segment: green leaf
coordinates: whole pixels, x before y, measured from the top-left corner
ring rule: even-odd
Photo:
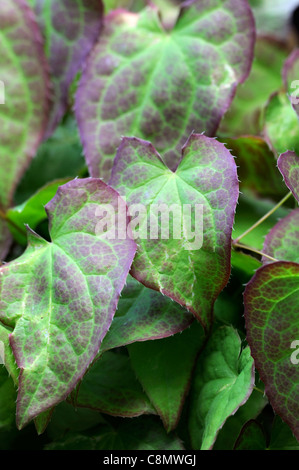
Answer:
[[[136,378],[130,363],[130,359],[126,356],[112,352],[107,352],[92,365],[79,386],[79,390],[75,400],[75,406],[93,409],[113,416],[130,417],[134,417],[143,414],[157,414]]]
[[[282,86],[281,73],[281,69],[289,51],[284,44],[272,38],[258,38],[256,42],[253,62],[250,74],[244,85],[238,87],[236,95],[220,126],[219,133],[222,135],[232,136],[251,135],[260,135],[262,128],[261,112],[268,100],[270,95],[275,92]]]
[[[266,439],[265,435],[261,426],[258,422],[254,420],[250,420],[250,421],[246,423],[242,429],[239,437],[235,445],[234,450],[266,450]]]
[[[180,150],[191,132],[204,132],[213,137],[220,121],[230,105],[237,85],[245,80],[249,72],[253,55],[254,25],[251,12],[246,0],[208,0],[190,2],[183,7],[174,28],[169,32],[164,29],[156,9],[150,6],[139,14],[117,10],[106,16],[101,38],[88,58],[78,89],[75,106],[81,137],[90,174],[95,177],[109,178],[114,156],[122,135],[133,136],[151,141],[158,151],[164,153],[166,165],[175,169],[180,159]]]
[[[102,23],[103,5],[101,0],[31,0],[31,4],[34,9],[40,27],[44,38],[44,48],[49,64],[52,85],[51,96],[51,106],[47,132],[47,136],[51,135],[53,131],[63,116],[68,106],[68,90],[73,80],[99,36]]]
[[[194,319],[193,315],[181,306],[162,294],[151,289],[147,288],[130,276],[128,276],[125,287],[122,291],[117,310],[112,322],[111,326],[102,343],[100,348],[99,355],[105,351],[132,343],[138,341],[153,340],[167,337],[185,329],[191,324]]]
[[[230,268],[231,233],[238,194],[238,181],[234,159],[224,145],[213,139],[197,134],[192,134],[182,150],[182,159],[176,171],[172,172],[163,162],[160,156],[149,142],[134,138],[124,138],[117,152],[110,183],[122,196],[126,197],[133,216],[136,212],[134,205],[143,203],[139,216],[139,229],[135,231],[139,247],[130,273],[146,286],[161,292],[186,307],[197,317],[204,327],[209,327],[211,322],[214,302],[228,281]],[[193,233],[188,235],[188,217],[191,222]],[[158,213],[159,207],[164,210],[162,223]],[[191,217],[187,216],[185,210],[189,206]],[[155,224],[158,230],[155,234]]]
[[[90,437],[79,434],[74,434],[66,435],[64,439],[47,445],[45,449],[52,450],[75,450],[79,449],[108,450],[144,450],[148,451],[157,450],[183,450],[183,446],[180,440],[173,434],[167,434],[158,420],[153,417],[142,416],[138,418],[128,419],[123,420],[113,425],[105,425]]]
[[[55,195],[59,186],[64,184],[68,181],[65,179],[63,180],[53,181],[37,191],[33,196],[23,203],[8,210],[6,214],[10,229],[13,234],[16,241],[21,244],[26,245],[27,241],[27,235],[25,225],[30,225],[31,229],[34,230],[40,222],[47,218],[47,215],[44,207]]]
[[[7,431],[15,425],[15,410],[16,392],[13,381],[9,376],[5,368],[0,364],[0,431]]]
[[[299,158],[297,154],[293,152],[286,152],[281,154],[278,160],[277,164],[280,171],[283,176],[286,185],[292,192],[294,196],[299,204]]]
[[[190,407],[189,430],[193,448],[205,450],[212,448],[219,431],[229,416],[235,413],[247,400],[252,392],[254,380],[254,367],[248,346],[241,351],[241,341],[237,333],[233,328],[224,326],[220,328],[213,333],[207,345],[199,357],[194,376]]]
[[[0,165],[1,169],[0,188],[0,208],[6,208],[10,203],[16,186],[30,160],[34,155],[43,137],[47,123],[49,86],[46,62],[41,45],[41,39],[38,28],[35,22],[33,13],[24,0],[2,0],[1,5],[0,28],[1,41],[0,52],[1,84],[5,89],[5,104],[0,104]]]
[[[244,294],[245,314],[247,337],[256,366],[262,380],[265,385],[265,390],[271,404],[275,411],[291,428],[298,440],[299,437],[299,415],[298,406],[299,396],[298,392],[299,376],[299,370],[296,357],[296,343],[299,339],[299,323],[298,319],[299,297],[299,264],[281,261],[269,264],[259,269],[247,286]]]
[[[299,125],[298,118],[287,95],[283,92],[279,92],[272,96],[264,112],[264,135],[270,146],[277,155],[285,152],[288,150],[299,153]]]
[[[270,442],[269,446],[269,450],[299,450],[299,443],[295,438],[290,428],[287,424],[283,422],[279,416],[275,416],[272,428]]]
[[[290,261],[299,263],[299,209],[295,209],[277,223],[266,237],[264,244],[263,252],[268,255],[278,260],[285,261]],[[266,264],[271,262],[268,257],[263,257],[263,263]]]
[[[0,340],[1,346],[0,355],[4,361],[3,361],[8,373],[12,378],[15,385],[18,386],[18,379],[19,371],[17,367],[13,353],[9,341],[9,337],[12,332],[12,330],[0,323]],[[1,356],[4,351],[4,357]],[[1,360],[0,365],[1,367]]]
[[[20,258],[1,267],[0,299],[0,320],[14,330],[10,337],[10,342],[20,371],[17,410],[17,425],[21,428],[40,413],[52,407],[64,399],[80,380],[96,354],[113,318],[120,292],[124,284],[133,259],[136,248],[134,241],[129,239],[118,240],[118,233],[114,240],[108,240],[96,231],[97,222],[96,211],[100,203],[111,204],[118,214],[118,194],[100,180],[90,179],[74,180],[59,188],[56,196],[46,207],[50,222],[51,244],[28,229],[28,248]]]
[[[169,338],[159,340],[142,342],[131,344],[128,348],[133,368],[145,391],[161,417],[166,431],[169,432],[177,427],[185,399],[190,387],[191,377],[197,355],[204,343],[205,338],[202,326],[195,321],[190,328]]]

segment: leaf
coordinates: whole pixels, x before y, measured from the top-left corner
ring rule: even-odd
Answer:
[[[130,417],[138,416],[142,414],[157,414],[136,378],[130,363],[130,359],[126,356],[112,352],[107,352],[98,360],[92,365],[80,384],[78,394],[75,402],[75,406],[93,409],[113,416]]]
[[[118,240],[118,233],[113,241],[94,232],[98,221],[95,213],[100,203],[111,204],[118,211],[118,194],[101,181],[94,179],[74,180],[59,188],[56,196],[46,207],[50,222],[51,243],[47,242],[28,229],[29,246],[23,255],[16,260],[1,267],[1,283],[0,320],[15,330],[9,337],[20,372],[17,408],[17,425],[21,428],[40,413],[52,407],[64,399],[80,380],[99,349],[100,344],[110,325],[115,311],[119,295],[123,286],[135,253],[135,243],[132,239]]]
[[[165,428],[167,432],[175,429],[179,420],[184,402],[190,386],[192,373],[197,355],[204,343],[205,337],[201,325],[196,322],[188,329],[171,337],[158,340],[131,344],[128,348],[133,368],[142,386],[162,419]]]
[[[35,229],[40,222],[47,218],[47,215],[44,207],[55,195],[59,187],[67,182],[65,178],[64,180],[59,180],[49,183],[40,189],[31,197],[23,203],[8,210],[6,214],[10,229],[13,234],[16,241],[21,244],[26,245],[27,240],[26,225],[30,225],[31,229]]]
[[[54,409],[54,407],[53,407],[39,414],[34,420],[34,422],[36,429],[38,435],[41,435],[46,429],[52,416]]]
[[[266,237],[264,244],[263,252],[268,255],[278,260],[285,261],[290,261],[299,263],[299,209],[295,209],[288,215],[279,221],[273,228]],[[263,257],[263,265],[271,262],[268,257]]]
[[[273,151],[278,155],[289,150],[299,153],[299,124],[297,116],[291,104],[287,95],[283,92],[279,92],[272,96],[264,112],[264,136]]]
[[[158,420],[150,416],[143,416],[138,418],[126,419],[119,422],[118,426],[104,425],[95,433],[91,437],[78,434],[69,434],[59,441],[47,445],[46,450],[73,450],[78,449],[109,450],[164,450],[184,450],[183,446],[181,442],[173,433],[167,434]]]
[[[13,381],[8,375],[6,370],[0,363],[0,431],[6,431],[13,427],[15,422],[15,410],[16,392]]]
[[[0,262],[5,259],[5,258],[9,251],[9,249],[11,245],[12,239],[6,222],[0,215]],[[0,208],[0,212],[2,212],[1,210]]]
[[[238,183],[234,159],[223,144],[202,135],[192,134],[182,150],[182,159],[175,173],[168,169],[152,145],[148,142],[133,138],[124,138],[117,153],[110,183],[121,195],[126,197],[129,205],[143,203],[141,214],[139,214],[138,249],[131,272],[134,277],[148,287],[160,291],[190,310],[206,328],[211,324],[213,304],[228,280],[230,269],[231,233],[238,193]],[[161,229],[163,238],[154,232],[156,214],[159,204],[164,204],[164,227],[168,222],[169,234],[168,240],[160,220],[156,223]],[[184,216],[187,203],[190,207],[193,235],[187,234],[188,217]],[[176,209],[167,220],[172,203]],[[202,207],[202,217],[196,211]]]
[[[283,176],[286,185],[292,192],[298,203],[299,203],[299,158],[296,153],[292,152],[286,152],[280,155],[277,164],[280,171]],[[299,146],[298,149],[299,151]]]
[[[299,379],[299,371],[298,366],[292,363],[292,343],[299,339],[298,307],[299,303],[299,264],[281,261],[267,265],[259,269],[248,284],[244,293],[245,315],[247,338],[258,371],[265,386],[265,391],[274,410],[291,428],[298,440],[299,437],[298,387]]]
[[[299,49],[294,49],[290,55],[287,59],[284,64],[283,71],[283,79],[285,88],[288,94],[290,100],[295,111],[299,115],[299,105],[298,87],[299,83],[298,79],[299,75]]]
[[[269,450],[299,450],[299,444],[293,435],[288,425],[282,421],[280,417],[276,415],[273,423],[270,441]]]
[[[0,137],[1,141],[0,156],[1,177],[0,182],[0,208],[5,209],[10,203],[16,186],[18,182],[36,151],[43,137],[47,123],[49,86],[46,62],[42,49],[39,31],[34,19],[34,15],[24,0],[2,0],[1,5],[0,30],[1,34],[0,58],[1,77],[5,90],[5,104],[0,104]]]
[[[238,87],[236,95],[229,110],[225,115],[218,132],[222,135],[230,136],[257,135],[261,134],[262,115],[262,110],[266,104],[270,95],[275,92],[281,87],[281,70],[288,51],[285,45],[272,37],[270,38],[261,37],[257,39],[255,46],[254,57],[250,74],[244,85]]]
[[[187,328],[194,321],[194,316],[178,304],[171,301],[168,297],[164,296],[160,293],[147,288],[130,276],[127,279],[127,285],[123,290],[118,304],[118,308],[112,322],[111,326],[102,343],[100,348],[99,355],[108,350],[126,345],[137,341],[154,340],[164,338],[170,336]]]
[[[276,166],[276,158],[266,142],[261,137],[253,136],[243,136],[236,138],[224,138],[223,140],[227,147],[236,158],[236,162],[238,169],[238,174],[240,182],[240,190],[250,190],[262,197],[282,197],[286,194],[285,186],[282,180],[281,175]]]
[[[4,361],[4,365],[7,371],[12,378],[15,385],[18,386],[18,377],[19,373],[11,347],[9,343],[9,337],[12,331],[11,329],[7,327],[0,323],[0,344],[4,349]],[[0,349],[0,356],[2,356],[1,351]]]
[[[35,11],[39,25],[44,37],[44,46],[46,55],[49,62],[51,79],[53,87],[51,97],[51,110],[46,135],[49,137],[63,116],[68,106],[68,92],[71,84],[76,75],[99,36],[102,24],[103,5],[101,0],[30,0]]]
[[[101,39],[90,54],[83,72],[76,98],[75,109],[81,137],[90,174],[95,177],[109,178],[114,156],[122,135],[133,136],[151,141],[158,151],[164,153],[166,163],[172,169],[176,167],[179,160],[181,147],[193,130],[213,136],[223,115],[230,105],[237,85],[245,80],[249,72],[253,54],[254,30],[252,15],[245,0],[209,0],[189,2],[183,9],[172,31],[166,31],[161,24],[158,13],[154,8],[147,8],[139,14],[119,10],[112,12],[106,17]]]
[[[261,426],[256,420],[251,420],[246,423],[242,429],[239,437],[235,445],[234,450],[266,450],[266,439],[265,435]]]
[[[241,341],[236,331],[231,327],[225,327],[220,328],[213,333],[207,345],[199,357],[194,376],[193,387],[191,393],[189,428],[193,449],[209,450],[213,446],[218,432],[229,416],[235,413],[247,400],[252,392],[254,380],[254,367],[248,346],[241,351]]]

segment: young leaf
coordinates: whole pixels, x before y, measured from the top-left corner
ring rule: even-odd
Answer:
[[[98,351],[102,340],[111,324],[119,296],[132,262],[136,248],[135,242],[130,239],[118,239],[108,240],[96,230],[97,219],[96,210],[100,204],[110,204],[118,217],[118,194],[100,180],[92,179],[74,180],[59,188],[56,196],[46,207],[50,222],[50,232],[53,243],[49,243],[28,229],[29,246],[21,257],[1,267],[0,288],[1,295],[0,308],[0,320],[14,329],[10,340],[17,363],[21,370],[19,378],[19,389],[17,407],[17,425],[21,428],[40,413],[52,407],[65,398],[81,378]]]
[[[143,414],[156,414],[156,412],[135,376],[128,357],[123,355],[111,352],[107,352],[98,360],[92,365],[90,369],[84,377],[80,386],[75,402],[75,406],[93,409],[113,416],[130,417],[134,417]]]
[[[179,160],[181,147],[193,130],[213,136],[223,115],[230,105],[237,85],[245,80],[249,72],[253,54],[254,33],[253,18],[246,0],[209,0],[189,2],[184,6],[172,31],[166,31],[161,24],[158,13],[154,8],[147,8],[139,14],[118,10],[112,12],[106,17],[101,39],[90,54],[79,85],[75,106],[81,137],[90,174],[95,177],[109,178],[114,156],[122,135],[134,136],[151,141],[158,151],[164,153],[166,162],[171,169],[175,168]]]
[[[144,210],[139,216],[138,249],[131,272],[134,277],[148,287],[160,291],[189,309],[206,328],[210,325],[212,318],[213,304],[228,280],[230,268],[231,234],[236,204],[238,197],[238,181],[234,159],[224,145],[211,138],[192,133],[182,150],[182,159],[176,171],[172,172],[163,162],[160,156],[149,142],[134,138],[124,138],[117,153],[110,183],[121,195],[126,197],[129,205],[142,203]],[[163,220],[164,228],[169,229],[169,234],[164,234],[157,244],[158,233],[154,234],[156,216],[154,212],[161,204],[167,214]],[[192,211],[192,225],[195,229],[192,234],[192,241],[187,229],[184,208],[188,203]],[[196,203],[203,209],[202,217],[196,215]],[[173,203],[176,209],[167,221]],[[157,219],[157,225],[163,230],[162,222]]]
[[[298,155],[294,152],[289,152],[282,153],[280,156],[277,163],[280,171],[288,188],[291,190],[294,196],[299,204],[299,159]],[[298,152],[299,150],[299,136],[298,138]]]
[[[298,392],[299,370],[292,356],[297,354],[292,348],[293,341],[299,341],[299,324],[298,319],[299,297],[299,264],[281,261],[267,265],[259,269],[248,284],[244,293],[245,315],[247,338],[258,371],[265,386],[265,391],[273,408],[291,428],[298,440],[299,436],[299,417],[298,404],[299,396]]]
[[[10,204],[15,187],[31,159],[34,155],[44,135],[48,112],[49,83],[45,58],[43,53],[39,31],[34,19],[33,13],[24,0],[2,0],[1,5],[0,25],[1,37],[0,56],[1,78],[0,86],[4,86],[5,104],[1,104],[0,125],[0,165],[1,169],[0,188],[0,207],[5,208]]]
[[[34,8],[38,21],[44,37],[44,44],[45,52],[49,62],[51,76],[53,88],[51,96],[51,109],[47,131],[47,138],[52,133],[66,111],[68,103],[68,91],[72,82],[94,44],[98,38],[102,24],[103,5],[101,0],[31,0],[32,7]]]
[[[295,209],[290,214],[279,221],[273,228],[266,237],[264,244],[263,252],[275,259],[283,261],[289,261],[299,263],[299,209]],[[266,264],[272,261],[268,258],[263,256],[263,263]]]
[[[199,357],[195,372],[191,398],[189,428],[193,449],[209,450],[213,445],[218,432],[229,416],[235,413],[247,400],[252,392],[254,381],[254,367],[248,346],[241,351],[241,341],[237,333],[233,328],[224,326],[220,328],[213,333],[204,350]]]
[[[233,136],[250,135],[259,135],[261,132],[261,118],[262,110],[267,102],[270,95],[275,92],[281,87],[281,70],[288,51],[284,44],[272,38],[261,37],[257,39],[255,46],[254,57],[250,74],[244,85],[238,88],[234,99],[220,126],[219,131],[221,135]]]
[[[185,329],[193,322],[194,316],[181,306],[162,294],[151,289],[147,288],[130,276],[128,276],[126,287],[122,291],[117,310],[112,322],[111,326],[102,343],[100,348],[99,355],[105,351],[139,341],[153,340],[168,337]]]
[[[162,419],[166,431],[169,432],[177,427],[184,402],[190,386],[191,376],[196,358],[199,351],[203,346],[205,338],[204,331],[199,323],[195,321],[190,328],[171,337],[158,340],[135,343],[131,344],[128,348],[133,368],[140,382]]]

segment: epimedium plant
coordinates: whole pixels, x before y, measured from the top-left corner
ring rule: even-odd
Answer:
[[[0,9],[1,53],[1,80],[6,98],[0,106],[1,133],[0,228],[0,356],[5,366],[0,367],[0,424],[1,446],[8,449],[21,448],[27,436],[34,449],[152,449],[156,450],[211,449],[299,449],[299,374],[297,352],[299,345],[299,215],[299,131],[296,81],[299,69],[299,54],[284,37],[276,37],[270,2],[238,0],[157,1],[156,5],[143,2],[84,0],[3,0]],[[147,210],[138,220],[139,233],[148,233],[148,215],[155,204],[202,206],[202,238],[200,246],[186,249],[187,237],[174,238],[175,224],[170,223],[168,238],[132,237],[132,208],[142,204]],[[98,205],[113,207],[117,226],[126,228],[126,237],[117,230],[111,239],[98,230]],[[278,20],[286,31],[289,12],[277,0]]]

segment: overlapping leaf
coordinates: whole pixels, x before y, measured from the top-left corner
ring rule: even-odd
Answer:
[[[292,192],[299,204],[299,159],[298,155],[294,152],[286,152],[280,156],[277,163],[279,169],[283,176],[285,182],[287,186]],[[298,145],[298,154],[299,152],[299,143]],[[299,137],[298,140],[299,142]]]
[[[198,322],[194,322],[190,328],[169,338],[165,338],[161,340],[141,342],[132,344],[128,347],[133,368],[139,380],[154,406],[161,417],[166,431],[169,432],[176,428],[180,417],[185,398],[190,386],[192,373],[197,355],[204,343],[205,337],[203,329]]]
[[[250,351],[248,347],[241,350],[241,341],[236,331],[231,327],[221,327],[213,333],[206,347],[199,357],[197,366],[195,370],[190,409],[189,428],[193,449],[209,450],[213,445],[219,430],[223,425],[228,417],[235,413],[247,400],[252,392],[254,380],[254,373],[253,360],[250,355]]]
[[[133,276],[147,286],[167,295],[194,313],[205,327],[210,326],[214,302],[228,280],[230,268],[231,233],[238,193],[238,183],[234,159],[224,145],[202,135],[192,134],[184,147],[182,160],[175,173],[168,169],[157,152],[150,143],[134,138],[124,138],[118,150],[110,182],[128,202],[133,217],[140,209],[132,204],[143,204],[139,216],[139,229],[135,230],[139,246],[131,272]],[[157,220],[154,210],[158,209],[159,205],[164,209],[164,226],[168,222],[169,234],[165,233],[161,220]],[[188,203],[191,214],[190,220],[193,233],[188,235],[188,218],[184,213],[184,208]],[[154,234],[155,222],[162,232]],[[171,213],[173,203],[177,210]],[[166,217],[169,209],[170,216],[167,222]],[[202,207],[202,215],[196,210]]]
[[[63,400],[80,379],[99,350],[100,344],[110,325],[116,308],[118,298],[131,265],[136,248],[134,240],[128,239],[118,239],[118,231],[114,240],[108,240],[96,230],[98,219],[96,211],[100,204],[109,204],[113,207],[118,219],[118,194],[101,181],[90,178],[83,180],[74,180],[59,188],[56,196],[46,207],[50,222],[51,243],[47,242],[28,229],[29,246],[23,255],[16,260],[1,267],[1,284],[0,320],[14,329],[10,340],[17,363],[21,370],[19,378],[19,389],[17,407],[17,425],[22,428],[29,420]]]
[[[292,361],[292,355],[297,352],[293,350],[294,341],[299,341],[299,320],[298,316],[299,300],[299,264],[281,261],[269,264],[259,269],[247,286],[244,296],[247,337],[255,363],[261,378],[265,385],[265,390],[273,408],[291,428],[295,436],[299,440],[299,411],[298,407],[299,395],[299,369],[296,361]]]
[[[68,90],[76,74],[80,69],[86,57],[98,38],[101,29],[103,9],[102,0],[29,0],[36,13],[37,19],[44,37],[44,45],[47,58],[48,58],[53,88],[51,95],[52,99],[51,111],[48,124],[47,133],[47,137],[51,134],[65,113],[68,103]]]
[[[90,174],[96,177],[109,178],[112,162],[122,135],[133,136],[151,141],[158,151],[164,153],[166,162],[170,168],[176,168],[180,155],[180,149],[192,131],[214,135],[221,118],[231,103],[237,84],[245,80],[250,68],[253,54],[254,30],[252,15],[246,0],[210,0],[189,2],[183,9],[172,31],[164,30],[156,10],[150,7],[138,14],[118,10],[107,15],[101,38],[89,57],[80,82],[76,100],[76,114]]]

